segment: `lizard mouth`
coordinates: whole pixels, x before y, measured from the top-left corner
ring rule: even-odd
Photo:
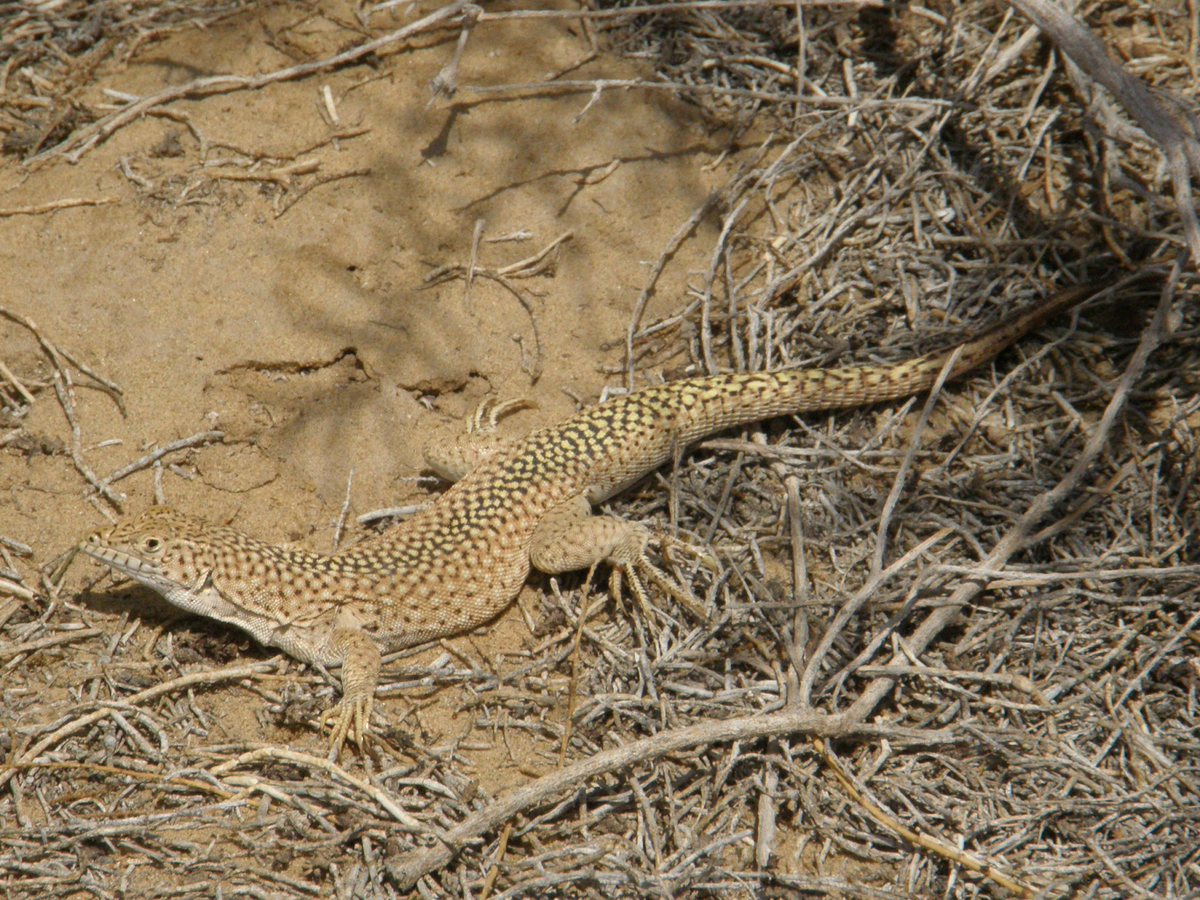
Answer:
[[[154,565],[135,555],[119,549],[86,542],[79,545],[79,550],[88,556],[107,565],[117,572],[159,591],[173,585]]]

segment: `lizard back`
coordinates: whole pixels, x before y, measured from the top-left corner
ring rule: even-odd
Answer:
[[[894,365],[807,369],[697,377],[640,389],[585,410],[562,423],[538,429],[473,469],[433,504],[380,534],[335,554],[329,561],[373,580],[382,617],[404,616],[394,629],[386,621],[382,630],[406,633],[406,643],[478,625],[495,615],[516,594],[529,572],[529,545],[545,513],[581,495],[595,505],[655,470],[690,442],[724,429],[781,415],[857,406],[905,397],[930,389],[949,361],[948,378],[954,378],[980,365],[1046,319],[1081,301],[1091,291],[1077,287],[1013,314],[974,339]],[[469,593],[457,589],[471,584]]]

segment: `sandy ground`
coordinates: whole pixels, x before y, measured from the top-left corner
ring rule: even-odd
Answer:
[[[0,207],[12,208],[77,197],[112,203],[0,219],[0,270],[7,308],[31,318],[45,335],[121,387],[126,416],[104,392],[75,390],[86,461],[101,478],[173,440],[217,428],[225,440],[167,456],[161,476],[165,501],[264,538],[328,551],[351,471],[350,517],[381,507],[423,502],[436,487],[423,465],[423,446],[454,430],[485,396],[530,398],[538,407],[505,421],[511,432],[562,419],[614,381],[601,367],[620,363],[620,351],[602,348],[622,337],[650,264],[736,160],[711,165],[724,147],[693,109],[666,98],[606,92],[593,104],[587,94],[430,102],[429,80],[445,65],[457,34],[446,31],[377,67],[356,66],[321,77],[169,106],[209,143],[206,160],[192,131],[179,120],[147,117],[122,129],[71,166],[57,161],[27,173],[9,156],[0,169]],[[6,321],[0,325],[4,359],[20,380],[42,389],[24,427],[38,445],[0,454],[0,534],[37,549],[29,565],[40,565],[106,521],[65,454],[71,431],[47,384],[49,370],[30,333]],[[348,36],[333,17],[349,11],[328,3],[322,15],[281,8],[170,38],[99,78],[89,90],[145,95],[210,73],[271,71],[296,63],[276,46],[314,59],[336,53]],[[570,70],[579,78],[631,78],[647,73],[595,55],[577,27],[539,21],[488,27],[458,73],[465,82],[523,83]],[[90,564],[80,563],[65,585],[64,598],[85,597],[77,615],[110,633],[118,615],[174,614],[140,589],[114,592]],[[476,278],[468,295],[462,278],[429,287],[423,279],[436,267],[467,263],[479,227],[478,266],[497,269],[533,256],[564,235],[539,276],[514,279],[531,309],[494,281]],[[212,719],[224,739],[269,739],[317,748],[316,734],[264,734],[240,690],[208,697]],[[520,615],[513,612],[460,648],[484,659],[532,639]],[[114,485],[127,512],[154,502],[153,473],[147,468]],[[61,692],[92,664],[81,645],[52,665],[46,691]],[[684,245],[656,295],[670,297],[701,252]],[[273,181],[235,180],[297,164],[310,172]],[[146,655],[158,633],[146,627],[127,651]],[[427,713],[422,723],[435,736],[455,726]],[[30,698],[14,720],[36,719],[42,706]],[[329,122],[322,92],[328,86],[341,124]],[[354,171],[300,195],[318,177]],[[250,657],[273,655],[246,644]]]

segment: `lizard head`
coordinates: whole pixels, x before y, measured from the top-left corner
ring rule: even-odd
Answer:
[[[166,507],[153,507],[87,537],[77,550],[149,588],[179,608],[237,626],[262,643],[288,647],[275,636],[280,623],[277,611],[280,601],[264,583],[272,580],[268,570],[277,563],[278,551],[229,527],[212,524]]]
[[[78,546],[80,551],[159,593],[176,605],[187,606],[181,599],[201,593],[209,581],[216,562],[211,543],[205,538],[214,534],[215,529],[201,520],[165,507],[153,507],[91,535]]]

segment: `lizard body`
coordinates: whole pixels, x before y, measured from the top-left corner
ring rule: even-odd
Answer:
[[[614,567],[615,589],[624,573],[639,601],[645,606],[644,575],[681,599],[687,595],[646,558],[647,529],[612,517],[591,515],[590,508],[644,477],[692,441],[727,428],[781,415],[864,405],[909,396],[929,389],[945,366],[951,379],[985,362],[1041,322],[1089,297],[1092,290],[1077,287],[1011,315],[973,340],[898,364],[708,376],[671,382],[621,395],[490,453],[429,506],[378,535],[328,556],[269,545],[228,527],[212,525],[165,507],[154,507],[86,539],[80,550],[160,593],[178,607],[240,627],[259,641],[307,662],[342,666],[343,700],[325,715],[332,725],[332,754],[336,754],[347,736],[363,745],[380,668],[380,648],[395,649],[469,630],[497,616],[514,599],[532,566],[550,574],[583,568],[608,560]]]

